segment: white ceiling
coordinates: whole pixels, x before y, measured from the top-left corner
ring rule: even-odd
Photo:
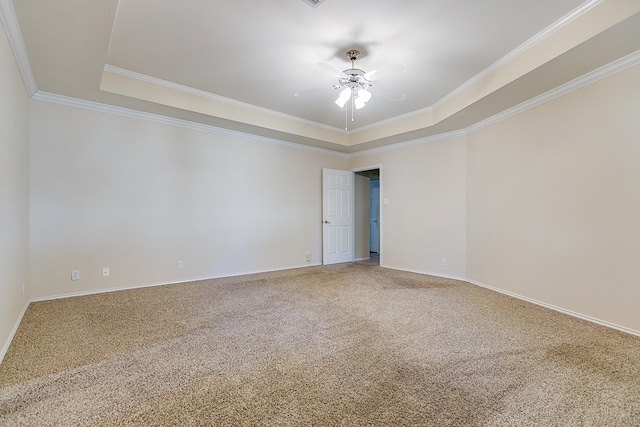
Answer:
[[[13,2],[38,91],[139,110],[345,152],[350,152],[464,127],[575,78],[620,57],[640,49],[640,2],[633,0],[428,0],[383,1],[379,0],[327,0],[315,9],[302,0],[175,1],[171,0],[32,0]],[[355,67],[369,71],[393,63],[404,63],[406,70],[374,82],[374,96],[364,109],[356,111],[345,133],[345,113],[334,104],[336,78],[316,64],[327,61],[339,69],[351,68],[345,52],[353,47],[363,52]],[[387,99],[384,95],[407,95],[400,102]]]

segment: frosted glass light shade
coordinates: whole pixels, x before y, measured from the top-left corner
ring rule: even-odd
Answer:
[[[345,88],[340,94],[338,98],[335,102],[340,108],[344,108],[346,102],[350,99],[351,95],[351,89],[349,88]]]

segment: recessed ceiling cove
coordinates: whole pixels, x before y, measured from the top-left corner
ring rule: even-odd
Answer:
[[[199,0],[180,2],[169,0],[95,0],[89,3],[65,0],[52,4],[46,0],[13,2],[39,91],[165,115],[289,141],[350,152],[459,129],[582,75],[609,62],[613,51],[618,57],[640,49],[637,26],[625,24],[637,19],[640,2],[633,0],[427,0],[406,0],[401,3],[378,0],[325,1],[313,8],[306,0],[237,0],[230,2]],[[403,71],[373,82],[372,96],[345,129],[345,110],[335,103],[339,95],[336,76],[317,64],[322,63],[341,71],[353,68],[347,51],[359,51],[355,68],[369,72],[393,64],[403,64]],[[376,92],[402,96],[376,96]]]

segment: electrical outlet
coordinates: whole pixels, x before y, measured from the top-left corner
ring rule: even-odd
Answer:
[[[178,270],[182,270],[184,268],[184,264],[183,261],[178,261],[177,264],[177,268]]]
[[[109,277],[110,273],[109,267],[104,267],[102,271],[102,277]]]
[[[25,293],[25,284],[26,283],[22,282],[22,288],[21,286],[22,292],[23,296]]]
[[[75,281],[80,279],[80,271],[78,270],[72,270],[71,275],[71,280]]]
[[[443,266],[447,266],[447,258],[442,258],[441,261],[441,265]]]
[[[309,262],[311,261],[311,251],[306,251],[306,261]]]

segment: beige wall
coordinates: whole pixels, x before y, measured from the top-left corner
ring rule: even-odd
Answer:
[[[636,66],[470,135],[467,153],[468,232],[467,247],[467,278],[529,298],[636,331],[640,331],[640,164],[640,67]]]
[[[0,346],[0,361],[8,348],[9,339],[28,301],[28,186],[29,170],[28,159],[29,99],[7,38],[4,29],[0,27]],[[26,285],[26,293],[22,292],[22,283]]]
[[[0,342],[6,343],[28,299],[302,266],[321,263],[321,169],[381,167],[381,199],[390,199],[381,212],[381,265],[392,268],[463,278],[635,331],[640,331],[638,271],[640,248],[640,67],[634,67],[469,135],[347,158],[317,151],[302,150],[226,133],[215,133],[34,100],[29,101],[4,33],[0,39],[0,174]],[[69,280],[73,268],[81,271],[80,281]],[[102,267],[110,267],[111,276],[101,277]],[[304,260],[307,249],[313,253],[311,263]],[[176,270],[177,260],[184,261],[184,270]]]
[[[347,159],[340,156],[267,143],[256,139],[199,130],[33,100],[31,119],[31,223],[30,251],[32,296],[37,298],[123,287],[180,281],[310,265],[321,263],[321,171],[323,167],[346,169]],[[70,276],[73,269],[80,269],[80,281],[72,281]],[[101,277],[103,267],[110,267],[110,278]],[[184,261],[184,270],[177,270],[178,260]],[[312,253],[311,263],[306,261],[306,250]]]
[[[466,184],[465,137],[445,140],[419,144],[389,151],[351,158],[350,167],[355,169],[372,165],[381,165],[381,199],[389,199],[389,205],[382,205],[381,231],[381,260],[383,266],[393,268],[453,277],[466,277]],[[447,267],[441,264],[442,258],[447,258]]]

